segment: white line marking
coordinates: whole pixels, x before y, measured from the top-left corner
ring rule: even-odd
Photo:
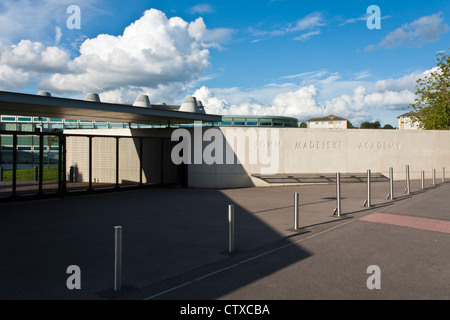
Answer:
[[[200,280],[204,279],[227,270],[238,266],[245,263],[252,261],[269,254],[283,249],[296,244],[312,238],[330,231],[337,228],[345,225],[354,221],[356,221],[359,219],[354,219],[343,223],[320,232],[299,240],[295,241],[274,249],[265,252],[234,264],[221,269],[217,270],[196,278],[192,280],[166,290],[155,294],[142,300],[150,300],[156,297],[160,296],[178,289]]]

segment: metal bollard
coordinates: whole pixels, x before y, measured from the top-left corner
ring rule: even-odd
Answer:
[[[228,208],[228,220],[229,224],[228,233],[229,238],[228,245],[228,252],[231,253],[234,251],[234,205],[229,205]]]
[[[432,174],[432,182],[433,188],[436,184],[436,169],[433,169]]]
[[[69,182],[75,182],[74,175],[74,166],[70,166],[69,173]]]
[[[443,167],[442,170],[442,183],[445,183],[445,167]]]
[[[0,182],[3,181],[3,169],[0,165]]]
[[[333,215],[337,215],[339,218],[341,215],[341,198],[340,181],[340,173],[336,173],[336,198],[337,206]]]
[[[390,200],[394,200],[394,193],[393,176],[393,169],[391,166],[389,169],[390,186],[390,192],[389,196]]]
[[[294,196],[294,230],[297,230],[299,227],[299,193],[295,193]]]
[[[369,209],[371,206],[371,170],[367,170],[367,202],[366,204]]]
[[[406,194],[410,195],[410,176],[409,165],[406,165]]]
[[[424,190],[425,186],[425,172],[423,171],[421,171],[421,189]]]
[[[114,291],[118,291],[121,290],[122,268],[122,227],[120,226],[116,226],[114,227],[115,231],[115,246],[114,267]]]
[[[34,169],[34,181],[38,181],[39,179],[39,173],[38,175],[39,171],[39,167],[37,166],[35,166]]]

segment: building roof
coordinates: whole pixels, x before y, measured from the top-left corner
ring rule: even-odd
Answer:
[[[165,125],[174,124],[193,123],[194,121],[213,122],[220,122],[222,117],[218,115],[213,115],[191,112],[176,111],[175,106],[152,105],[152,107],[147,108],[122,104],[104,103],[99,101],[91,101],[71,99],[39,95],[26,94],[0,91],[0,114],[45,117],[84,120],[104,121],[128,123]]]
[[[405,113],[398,116],[397,118],[406,117],[414,117],[416,116],[416,112],[412,111]]]
[[[333,115],[328,115],[328,116],[321,118],[313,118],[306,121],[313,121],[317,122],[322,121],[348,121],[347,119]]]

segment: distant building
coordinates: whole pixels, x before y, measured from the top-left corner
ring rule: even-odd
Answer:
[[[348,127],[348,120],[334,115],[330,115],[322,118],[313,118],[307,121],[307,128],[319,128],[338,129],[347,129]]]
[[[407,112],[409,113],[405,113],[397,117],[398,119],[398,126],[399,130],[419,130],[420,128],[419,123],[413,121],[414,119],[415,113],[413,112]]]

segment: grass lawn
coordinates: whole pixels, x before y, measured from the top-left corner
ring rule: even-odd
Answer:
[[[21,169],[16,171],[16,180],[33,181],[34,181],[34,168],[29,168],[27,169]],[[47,166],[44,166],[43,171],[43,177],[44,181],[58,181],[58,167],[52,167],[48,168]],[[13,173],[11,169],[11,171],[3,171],[3,180],[6,181],[11,181]]]

